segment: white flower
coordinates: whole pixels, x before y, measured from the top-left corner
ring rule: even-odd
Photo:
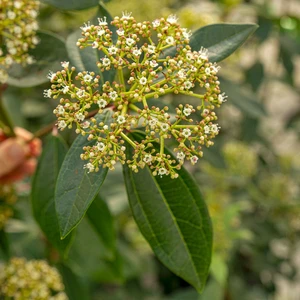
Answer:
[[[206,75],[210,75],[211,73],[211,72],[210,68],[206,68],[205,71]]]
[[[150,62],[150,66],[153,68],[157,67],[158,65],[158,64],[155,60],[151,60]]]
[[[154,159],[153,158],[151,154],[145,154],[144,158],[143,159],[144,162],[150,164],[148,163],[152,163],[150,162]]]
[[[65,95],[69,90],[69,86],[64,86],[62,90],[62,91]]]
[[[217,125],[219,124],[215,124],[211,125],[211,129],[210,127],[211,132],[216,133],[220,132],[219,131],[219,128],[221,128]]]
[[[102,62],[103,66],[108,67],[106,66],[110,66],[111,63],[109,58],[105,57],[106,58],[102,58]]]
[[[92,48],[96,49],[97,47],[98,49],[99,45],[97,41],[94,41],[92,44]]]
[[[204,132],[205,134],[209,134],[210,132],[210,128],[207,124],[205,127],[204,125]]]
[[[88,169],[88,173],[93,172],[95,168],[93,164],[92,163],[89,163],[85,164],[83,168],[86,169]]]
[[[160,169],[159,167],[158,174],[161,176],[167,174],[167,169],[162,167]]]
[[[193,87],[193,86],[192,82],[188,81],[185,81],[184,83],[184,87],[185,89],[189,89]]]
[[[52,90],[50,89],[46,89],[48,90],[44,90],[43,94],[45,98],[51,98],[52,94]]]
[[[104,16],[103,20],[102,18],[98,18],[98,21],[100,26],[104,26],[108,25],[107,20],[106,22],[106,17]]]
[[[69,62],[65,61],[63,62],[61,62],[61,66],[64,68],[68,68],[69,66]]]
[[[193,53],[189,51],[189,52],[186,53],[186,59],[190,61],[194,59],[194,57]]]
[[[56,73],[53,73],[51,70],[48,74],[47,78],[50,79],[51,83],[55,78],[56,76]]]
[[[108,52],[112,55],[113,55],[117,54],[118,48],[114,46],[112,46],[108,48]]]
[[[187,128],[185,128],[184,130],[183,128],[182,135],[186,138],[188,138],[191,134],[191,130]]]
[[[152,24],[154,28],[158,27],[160,25],[160,21],[161,20],[157,19],[153,21]]]
[[[194,157],[193,155],[190,159],[192,165],[195,165],[197,163],[198,159],[198,157],[194,155]]]
[[[59,120],[57,124],[58,128],[59,129],[64,130],[62,129],[66,128],[67,125],[65,121],[64,120],[60,120],[60,122]]]
[[[209,89],[210,85],[209,83],[205,83],[205,88],[208,89]]]
[[[131,13],[132,15],[131,11],[129,14],[127,11],[123,11],[125,12],[122,12],[122,15],[121,20],[127,20],[131,18]]]
[[[79,98],[81,98],[85,96],[85,91],[80,89],[80,90],[77,91],[76,94]]]
[[[191,31],[187,31],[187,29],[185,28],[182,29],[182,34],[185,39],[188,40],[190,40],[188,39],[192,36],[192,32]]]
[[[107,104],[107,103],[108,102],[103,99],[99,99],[97,102],[97,103],[100,109],[101,108],[105,108]]]
[[[100,36],[101,36],[105,34],[105,30],[104,29],[100,29],[97,31],[97,35]]]
[[[19,1],[14,1],[14,7],[18,9],[20,9],[23,3]]]
[[[119,29],[115,32],[120,36],[124,36],[124,30],[123,29]]]
[[[142,85],[148,84],[147,83],[147,78],[146,77],[142,77],[139,79],[139,83]]]
[[[169,125],[166,123],[162,123],[161,122],[160,127],[162,131],[167,131],[169,129]]]
[[[142,51],[139,49],[134,49],[132,52],[134,56],[138,56],[141,55]]]
[[[117,123],[122,124],[126,122],[126,120],[124,116],[119,115],[117,119]]]
[[[174,45],[174,38],[172,36],[168,36],[165,41],[168,45]]]
[[[186,76],[186,71],[184,69],[180,69],[177,74],[179,75],[177,76],[181,79],[185,79],[187,75]]]
[[[85,129],[88,128],[89,128],[90,124],[90,122],[88,121],[84,121],[86,122],[81,123],[81,127]]]
[[[219,70],[221,67],[216,65],[215,63],[212,67],[211,65],[211,69],[213,70],[211,70],[213,74],[217,74]]]
[[[148,52],[148,53],[153,54],[151,53],[155,53],[156,47],[153,45],[148,45],[148,50],[147,48]]]
[[[178,20],[178,17],[175,15],[170,15],[169,17],[168,15],[167,22],[169,22],[171,24],[176,24]]]
[[[157,120],[153,118],[152,117],[150,121],[149,119],[149,124],[152,129],[154,129],[157,123]]]
[[[74,115],[76,116],[74,117],[78,120],[77,121],[81,122],[84,121],[85,117],[83,113],[78,113]]]
[[[197,72],[197,68],[195,66],[191,66],[190,70],[192,71],[190,72]]]
[[[65,112],[65,110],[63,106],[62,105],[58,105],[54,111],[54,113],[61,115],[63,115]]]
[[[223,94],[219,94],[218,97],[218,102],[221,103],[228,101],[226,99],[229,97],[224,94],[226,93],[221,93]]]
[[[135,45],[135,40],[131,38],[126,38],[126,43],[129,47],[133,45],[134,43]]]
[[[20,34],[22,32],[22,28],[20,26],[16,26],[14,27],[14,31],[16,34]]]
[[[204,60],[208,60],[208,50],[202,47],[201,46],[199,53],[198,51],[199,57],[200,59]]]
[[[90,31],[91,25],[89,21],[88,23],[84,23],[84,26],[82,27],[79,28],[84,32],[88,31],[89,29]]]
[[[188,107],[186,107],[183,109],[183,113],[185,116],[189,116],[192,112],[192,108]]]
[[[115,91],[113,91],[109,93],[109,97],[111,100],[115,101],[118,96],[117,92]]]
[[[7,13],[7,17],[10,19],[15,19],[16,15],[16,13],[12,11],[8,11]]]
[[[178,152],[177,155],[177,159],[181,161],[184,160],[185,156],[186,155],[182,152]]]
[[[86,76],[85,74],[83,78],[84,82],[88,83],[92,81],[93,78],[90,74],[86,74]]]
[[[98,142],[96,145],[97,149],[102,152],[105,150],[105,144],[102,142]]]

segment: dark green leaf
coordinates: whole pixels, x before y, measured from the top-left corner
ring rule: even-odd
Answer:
[[[253,66],[246,71],[246,78],[247,80],[250,84],[253,90],[254,91],[256,92],[260,86],[264,78],[264,67],[260,62],[256,62]]]
[[[263,16],[259,16],[258,19],[258,23],[259,27],[255,33],[255,35],[263,41],[267,39],[269,36],[272,30],[273,25],[272,21],[268,19]]]
[[[2,251],[6,259],[9,259],[10,255],[10,247],[7,235],[3,227],[1,230],[0,228],[0,248]]]
[[[67,148],[63,140],[57,136],[51,135],[48,139],[46,146],[44,148],[41,156],[33,179],[31,197],[33,212],[34,216],[40,227],[52,245],[59,250],[62,255],[66,251],[70,244],[71,236],[64,240],[60,240],[60,235],[59,226],[56,214],[54,196],[55,186],[59,171],[67,152]]]
[[[99,2],[99,0],[83,0],[85,1],[79,0],[42,0],[42,2],[53,6],[60,9],[67,10],[81,10],[97,6]]]
[[[248,38],[259,26],[255,24],[211,24],[203,27],[194,32],[190,40],[190,45],[193,50],[198,51],[202,47],[208,49],[209,58],[211,62],[218,62],[224,59],[230,55],[242,45]]]
[[[56,210],[60,229],[61,237],[64,238],[76,227],[81,220],[97,194],[107,174],[107,168],[100,168],[99,172],[91,173],[87,173],[87,170],[83,168],[86,163],[86,161],[81,160],[80,155],[83,151],[83,146],[93,145],[95,141],[87,142],[87,136],[83,136],[79,135],[76,139],[69,150],[62,165],[58,178],[55,193],[55,198]],[[111,112],[108,111],[96,117],[98,122],[103,122],[108,125],[111,121]]]
[[[128,166],[124,164],[124,176],[129,200],[133,215],[142,233],[159,259],[172,271],[195,287],[200,292],[203,288],[206,280],[211,259],[212,243],[212,226],[206,205],[194,180],[184,168],[178,171],[179,175],[178,179],[172,179],[168,176],[160,176],[153,177],[149,168],[145,168],[137,173],[132,172]],[[143,138],[138,134],[133,134],[134,140],[140,140]],[[127,148],[127,157],[131,156],[131,150],[129,146]]]
[[[65,46],[65,42],[61,38],[61,37],[52,33],[44,32],[42,31],[38,33],[38,38],[40,39],[40,43],[36,47],[36,48],[29,51],[29,54],[32,55],[36,62],[35,63],[24,68],[18,65],[13,65],[9,72],[8,84],[13,85],[19,87],[27,87],[39,85],[50,80],[46,77],[50,70],[55,70],[61,68],[60,62],[66,60],[67,54]]]
[[[113,218],[108,207],[107,203],[98,195],[93,202],[87,211],[87,216],[91,224],[94,228],[96,232],[106,247],[111,253],[112,258],[114,257],[116,248],[116,239],[114,227],[114,223]]]
[[[103,81],[110,81],[114,78],[115,72],[114,70],[106,71],[103,74],[98,71],[97,63],[101,57],[105,57],[104,56],[103,52],[97,50],[92,48],[93,47],[89,47],[82,49],[80,49],[76,46],[77,40],[83,36],[81,34],[82,30],[77,30],[69,35],[66,42],[66,45],[71,64],[76,67],[77,71],[87,71],[94,72],[102,76]],[[112,21],[112,18],[107,11],[103,6],[99,5],[99,8],[96,16],[91,20],[91,24],[98,24],[97,18],[101,18],[106,16],[108,24]],[[113,32],[115,31],[111,28],[110,28]]]
[[[228,103],[229,103],[235,106],[250,117],[255,118],[259,118],[266,115],[265,109],[262,103],[261,103],[256,100],[257,96],[249,91],[245,88],[241,89],[240,86],[232,82],[225,80],[222,77],[221,81],[222,83],[221,87],[223,92],[225,92],[228,96]]]

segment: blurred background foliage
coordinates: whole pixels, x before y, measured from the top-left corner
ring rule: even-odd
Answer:
[[[189,170],[195,177],[208,204],[214,227],[214,251],[210,277],[203,294],[199,297],[194,290],[159,263],[137,228],[130,214],[121,171],[110,172],[101,190],[101,196],[106,202],[112,214],[117,242],[117,249],[113,256],[105,246],[88,220],[84,220],[79,226],[66,263],[58,265],[70,299],[137,299],[156,300],[167,299],[244,300],[251,299],[298,300],[300,293],[300,255],[299,251],[300,215],[300,135],[300,2],[296,0],[235,0],[187,1],[181,0],[125,1],[113,0],[105,4],[111,15],[120,15],[123,10],[132,11],[137,20],[149,20],[176,13],[182,26],[194,29],[213,23],[222,22],[242,23],[254,22],[260,25],[254,36],[233,55],[220,64],[221,89],[230,97],[219,113],[219,123],[222,129],[214,147],[207,150],[198,165]],[[47,259],[52,263],[57,263],[57,253],[48,245],[32,216],[29,198],[30,190],[30,179],[12,186],[1,186],[0,225],[2,239],[0,259],[5,260],[9,252],[14,256],[23,256],[29,259]],[[54,121],[53,110],[55,103],[42,97],[43,90],[49,87],[48,83],[32,88],[9,87],[3,96],[5,104],[15,124],[34,132]],[[43,4],[39,17],[40,29],[51,31],[65,38],[95,14],[95,9],[74,12],[58,10]],[[62,132],[65,138],[70,144],[75,136],[70,132]],[[167,101],[176,103],[185,99],[168,97]]]

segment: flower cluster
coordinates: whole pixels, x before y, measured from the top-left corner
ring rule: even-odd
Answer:
[[[61,280],[61,276],[55,268],[49,266],[47,262],[42,260],[33,260],[27,261],[23,258],[12,258],[2,269],[0,273],[0,298],[20,300],[24,299],[53,300],[66,300],[68,299],[65,293],[63,292],[64,286]]]
[[[79,48],[91,47],[103,54],[97,64],[101,76],[89,71],[78,72],[66,62],[62,62],[63,70],[54,73],[50,72],[51,89],[45,90],[44,97],[60,98],[60,103],[54,111],[58,119],[58,126],[61,130],[75,126],[77,134],[88,135],[88,140],[95,140],[94,146],[85,146],[81,158],[89,161],[85,166],[89,172],[98,171],[100,166],[113,169],[116,162],[127,163],[135,172],[147,165],[155,175],[170,175],[173,179],[178,176],[176,170],[180,169],[186,159],[194,165],[203,154],[202,147],[213,145],[212,139],[220,132],[214,109],[222,104],[227,98],[220,90],[217,74],[220,68],[209,61],[207,50],[201,47],[200,51],[193,51],[189,45],[191,34],[187,29],[180,27],[176,16],[138,23],[130,14],[125,13],[122,17],[116,17],[109,25],[105,19],[99,19],[98,26],[88,23],[81,27],[83,37],[76,42]],[[198,100],[198,105],[180,104],[176,109],[176,114],[170,114],[167,106],[162,108],[160,97],[170,93],[194,97]],[[111,124],[97,123],[96,118],[89,118],[91,109],[97,107],[97,113],[102,114],[105,109],[113,111]],[[178,144],[174,149],[177,161],[164,152],[165,139],[175,138]],[[127,133],[136,128],[144,128],[145,138],[139,143],[131,139]],[[116,80],[112,82],[104,82],[102,74],[106,72],[116,72]],[[134,155],[130,161],[125,154],[126,142],[134,148]],[[149,99],[157,101],[157,106],[148,105]],[[154,142],[160,143],[160,151],[155,151]],[[196,86],[199,92],[193,91]]]
[[[7,74],[6,70],[14,63],[22,64],[24,65],[33,63],[34,61],[33,57],[28,54],[28,50],[35,47],[39,41],[36,36],[36,32],[38,28],[38,24],[36,20],[38,13],[39,5],[39,1],[35,0],[0,0],[0,78],[0,83],[4,83],[7,79]]]

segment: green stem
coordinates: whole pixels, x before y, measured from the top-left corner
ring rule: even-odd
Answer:
[[[180,94],[188,95],[194,97],[202,99],[204,98],[204,95],[201,95],[188,92],[184,91],[179,91]]]
[[[124,76],[123,73],[123,69],[118,69],[118,75],[120,84],[123,86],[122,89],[123,93],[124,92],[126,91],[125,86]]]
[[[137,107],[137,106],[133,104],[129,104],[129,108],[134,111],[137,112],[141,111],[139,110],[141,109]]]
[[[120,135],[123,139],[127,141],[134,149],[136,148],[136,144],[126,135],[122,132],[121,131]]]
[[[197,125],[173,125],[172,128],[193,128],[197,127]]]
[[[164,153],[164,137],[162,136],[160,136],[160,155],[163,155]]]

